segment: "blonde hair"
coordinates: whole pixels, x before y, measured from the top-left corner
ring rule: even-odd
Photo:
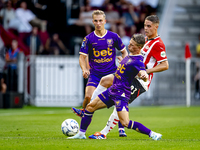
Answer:
[[[92,19],[94,16],[95,15],[103,15],[104,18],[106,18],[106,16],[104,12],[105,11],[98,10],[94,10],[92,14]]]

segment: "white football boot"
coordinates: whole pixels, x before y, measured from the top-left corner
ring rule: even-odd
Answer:
[[[156,141],[161,139],[162,135],[159,133],[157,133],[153,131],[151,131],[151,133],[150,138],[151,138]]]
[[[71,137],[66,138],[69,139],[86,139],[86,137],[87,136],[83,135],[82,136],[77,133],[77,134]]]

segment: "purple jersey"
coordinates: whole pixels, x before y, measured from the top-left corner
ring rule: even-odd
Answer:
[[[129,100],[131,93],[131,85],[132,81],[139,72],[141,70],[145,70],[145,66],[143,62],[143,56],[141,55],[129,55],[124,58],[119,65],[116,72],[115,71],[115,75],[114,79],[113,84],[109,89],[109,93],[113,95],[117,95],[128,98]]]
[[[115,48],[119,49],[117,50],[122,50],[126,47],[125,46],[122,42],[120,37],[116,33],[109,31],[108,31],[101,37],[95,34],[95,32],[93,32],[86,36],[83,40],[81,48],[79,53],[82,54],[88,54],[89,56],[89,64],[91,68],[90,71],[91,74],[95,74],[106,75],[115,72],[117,67],[115,61],[116,56],[116,52]]]

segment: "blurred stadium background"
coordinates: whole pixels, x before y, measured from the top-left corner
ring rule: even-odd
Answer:
[[[121,17],[124,10],[119,9],[122,4],[129,2],[133,5],[138,17],[142,19],[143,15],[156,14],[160,17],[160,24],[158,32],[165,44],[169,63],[169,70],[154,75],[154,79],[149,91],[140,96],[137,100],[132,103],[131,106],[172,105],[186,105],[186,71],[185,48],[186,44],[189,44],[190,51],[192,55],[191,60],[189,73],[190,93],[190,105],[200,105],[200,97],[198,89],[199,81],[194,80],[196,74],[198,74],[197,70],[200,65],[200,60],[196,50],[196,47],[200,41],[199,37],[200,33],[200,0],[110,0],[101,0],[94,4],[95,0],[56,0],[52,1],[46,0],[26,0],[28,8],[40,19],[47,20],[47,28],[46,32],[40,32],[41,40],[45,49],[46,42],[53,34],[58,33],[61,40],[69,51],[69,54],[50,54],[44,53],[33,55],[23,40],[27,33],[23,33],[19,32],[14,29],[5,29],[2,22],[0,29],[1,36],[0,43],[0,48],[1,52],[8,49],[13,38],[18,40],[19,46],[22,51],[18,56],[17,61],[17,91],[7,89],[6,93],[0,95],[0,108],[19,107],[23,107],[24,104],[29,105],[51,107],[62,107],[81,106],[83,99],[86,80],[83,79],[78,59],[79,55],[78,53],[82,40],[86,33],[84,25],[80,26],[75,25],[75,22],[80,19],[79,16],[86,4],[91,6],[91,10],[98,9],[106,10],[106,6],[111,2],[114,6],[113,11],[118,11]],[[139,23],[144,22],[144,18],[141,22],[135,24],[136,28],[135,32],[143,33],[143,25]],[[4,69],[2,72],[5,77],[5,84],[10,83],[13,79],[8,77],[8,72]],[[13,8],[18,8],[21,1],[14,0]],[[125,26],[126,35],[130,36],[131,29]],[[6,0],[1,0],[1,10],[5,7]]]

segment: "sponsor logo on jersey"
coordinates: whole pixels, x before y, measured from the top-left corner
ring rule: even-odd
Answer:
[[[81,46],[82,48],[85,47],[85,41],[83,41]]]
[[[148,44],[145,48],[145,49],[149,49],[149,48]]]
[[[86,37],[84,37],[83,41],[86,41]]]
[[[98,59],[94,59],[94,62],[99,63],[111,62],[113,59],[112,58],[108,58],[104,57],[105,58]]]
[[[98,39],[98,41],[105,40],[105,38],[101,39],[102,38]]]
[[[161,57],[164,57],[162,58],[166,57],[166,55],[165,51],[162,51],[161,53]]]

